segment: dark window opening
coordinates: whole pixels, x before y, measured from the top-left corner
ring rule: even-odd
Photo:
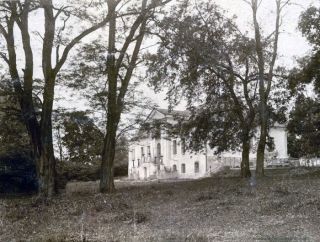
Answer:
[[[195,173],[199,173],[199,162],[195,162],[194,165],[194,167]]]
[[[181,173],[185,173],[186,172],[186,168],[185,164],[181,164]]]
[[[173,153],[174,155],[177,154],[177,141],[175,140],[173,140]]]
[[[175,165],[173,165],[173,172],[176,172],[177,170],[177,166]]]

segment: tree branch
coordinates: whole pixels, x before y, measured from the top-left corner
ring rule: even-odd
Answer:
[[[54,69],[54,73],[57,74],[60,70],[63,65],[67,59],[68,55],[71,50],[78,42],[91,33],[107,24],[110,19],[110,15],[108,14],[104,20],[97,24],[87,29],[80,34],[71,41],[65,48],[62,55],[60,60],[56,63],[56,65]]]

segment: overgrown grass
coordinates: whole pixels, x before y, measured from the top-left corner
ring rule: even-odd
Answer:
[[[149,183],[137,182],[120,182],[116,183],[117,193],[110,195],[97,193],[98,182],[68,184],[67,188],[76,188],[47,201],[39,200],[34,197],[0,200],[0,241],[149,241],[271,241],[320,241],[320,233],[319,229],[320,219],[320,180],[319,176],[314,175],[316,171],[310,170],[313,175],[293,176],[293,172],[298,173],[300,171],[285,170],[281,171],[267,172],[269,177],[257,180],[254,186],[247,179],[214,177],[195,181],[173,182],[153,182]]]

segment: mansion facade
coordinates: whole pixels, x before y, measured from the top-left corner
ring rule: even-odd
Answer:
[[[240,167],[241,159],[241,151],[230,151],[215,155],[213,150],[207,147],[206,152],[201,152],[195,153],[185,149],[184,140],[177,137],[170,137],[166,130],[160,130],[158,136],[153,136],[149,133],[148,135],[140,137],[134,141],[130,142],[129,149],[128,173],[129,179],[144,179],[193,178],[201,178],[209,175],[223,165],[234,167]],[[267,152],[265,156],[280,159],[288,159],[287,148],[287,133],[284,126],[276,125],[270,129],[269,135],[274,139],[275,148],[273,152]],[[158,120],[172,124],[176,123],[175,116],[187,116],[189,112],[179,111],[174,111],[170,112],[164,109],[154,109],[147,119],[152,122]],[[256,153],[250,152],[250,166],[255,166]],[[253,138],[252,143],[258,143]],[[265,162],[266,166],[269,163]]]

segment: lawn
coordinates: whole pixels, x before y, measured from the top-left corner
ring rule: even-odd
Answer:
[[[171,181],[136,182],[118,181],[116,185],[118,189],[114,195],[102,195],[96,192],[98,183],[78,183],[68,184],[66,192],[48,201],[40,201],[34,197],[0,199],[0,241],[177,241],[320,241],[320,171],[302,169],[296,170],[291,170],[269,171],[266,178],[254,180],[217,176],[200,180],[175,182]]]

